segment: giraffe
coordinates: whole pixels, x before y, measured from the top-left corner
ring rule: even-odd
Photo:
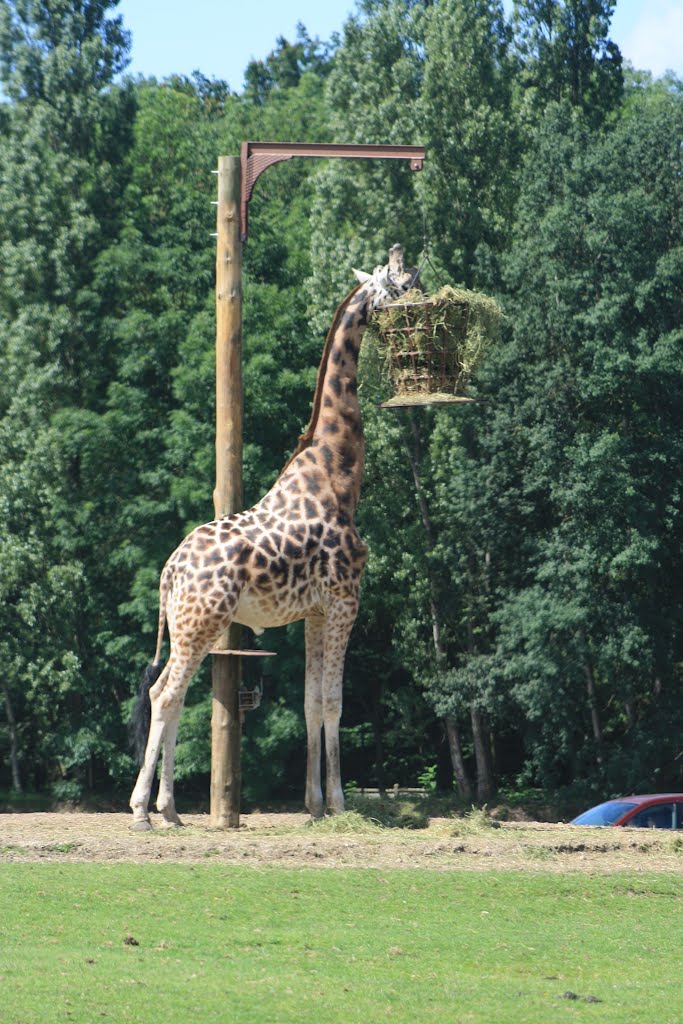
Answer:
[[[151,789],[160,750],[162,765],[157,804],[164,826],[182,825],[175,809],[173,790],[174,754],[179,719],[190,678],[232,621],[251,627],[256,632],[304,618],[306,647],[304,700],[307,740],[306,808],[314,819],[326,813],[321,786],[322,729],[325,735],[327,812],[338,813],[345,809],[340,772],[339,728],[342,706],[342,678],[347,642],[358,611],[361,576],[369,553],[354,524],[364,463],[364,440],[357,390],[357,365],[361,339],[372,310],[415,286],[418,271],[404,268],[402,247],[396,244],[390,251],[388,264],[370,274],[354,271],[359,282],[337,309],[323,349],[309,425],[299,439],[298,446],[270,491],[253,508],[194,528],[169,558],[161,574],[159,618],[155,659],[143,677],[134,716],[139,739],[141,767],[131,798],[134,831],[150,830],[148,807]],[[170,637],[170,657],[162,668],[161,652],[166,622]]]

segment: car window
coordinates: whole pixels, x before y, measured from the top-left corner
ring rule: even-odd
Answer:
[[[677,822],[676,826],[678,830],[683,830],[683,802],[676,802],[676,810]]]
[[[607,826],[611,825],[621,817],[629,810],[637,805],[627,801],[612,800],[604,803],[590,809],[573,820],[572,824],[583,825],[594,825]]]
[[[645,808],[637,813],[624,824],[629,827],[673,829],[674,825],[674,803],[667,803]]]

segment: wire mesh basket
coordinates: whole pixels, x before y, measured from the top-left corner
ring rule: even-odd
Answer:
[[[479,363],[489,345],[499,335],[503,314],[493,299],[475,292],[455,289],[447,286],[434,295],[426,297],[419,291],[408,292],[402,299],[377,310],[371,326],[371,343],[375,346],[374,371],[390,383],[394,396],[382,402],[382,408],[425,404],[443,404],[474,401],[466,392],[472,372]]]
[[[248,689],[245,687],[239,687],[239,711],[244,712],[256,710],[260,706],[262,697],[262,692],[260,688]]]

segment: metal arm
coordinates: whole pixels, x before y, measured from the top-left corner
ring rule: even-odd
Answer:
[[[246,241],[248,230],[248,204],[251,198],[256,180],[269,167],[276,163],[288,160],[294,157],[384,159],[401,159],[410,161],[411,170],[416,171],[422,170],[423,162],[426,156],[424,148],[419,146],[393,146],[353,144],[295,143],[269,143],[248,141],[241,144],[241,177],[240,236],[242,241]]]

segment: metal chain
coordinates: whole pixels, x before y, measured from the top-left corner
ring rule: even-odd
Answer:
[[[423,223],[423,247],[418,267],[415,276],[415,280],[419,280],[422,269],[426,264],[430,267],[440,286],[443,286],[446,284],[441,273],[437,270],[432,261],[430,255],[430,243],[428,234],[426,213],[423,206],[421,211]]]

